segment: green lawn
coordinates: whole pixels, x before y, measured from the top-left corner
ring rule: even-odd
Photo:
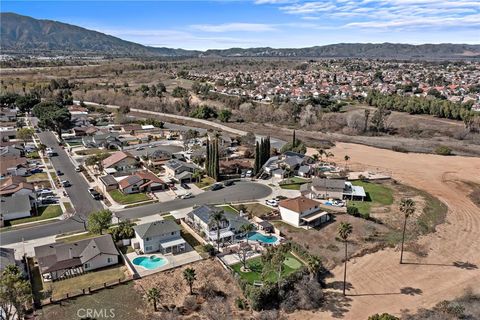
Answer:
[[[252,270],[249,272],[241,272],[240,270],[243,264],[239,263],[231,266],[233,270],[250,283],[252,284],[256,281],[260,281],[275,282],[277,279],[277,275],[275,272],[271,272],[266,275],[264,280],[262,276],[263,265],[260,257],[256,257],[247,261],[247,265]],[[285,254],[285,259],[283,267],[282,276],[283,277],[301,268],[303,264],[290,253]]]
[[[40,156],[38,151],[34,151],[29,153],[25,156],[28,158],[33,159],[40,159]]]
[[[288,230],[290,232],[297,232],[305,230],[306,229],[300,228],[298,228],[286,223],[281,220],[272,220],[274,221],[270,221],[274,226],[280,228],[284,228]]]
[[[300,190],[300,188],[301,184],[284,184],[280,185],[281,190],[282,189],[293,190]]]
[[[216,207],[223,209],[226,212],[237,214],[239,213],[236,209],[229,205],[221,205]]]
[[[200,181],[195,183],[195,184],[197,187],[202,189],[208,187],[216,182],[213,178],[207,177],[203,177]]]
[[[38,215],[36,216],[29,217],[10,221],[10,225],[12,225],[12,226],[24,223],[33,222],[39,221],[47,219],[59,217],[62,213],[61,207],[58,205],[49,205],[47,206],[38,208]]]
[[[65,238],[56,239],[56,242],[75,242],[86,239],[99,236],[98,234],[94,234],[89,232],[85,232],[87,233],[73,234],[71,236],[63,237]]]
[[[73,213],[73,208],[70,202],[63,202],[64,205],[67,212],[69,213]]]
[[[142,193],[128,194],[124,194],[119,190],[112,190],[108,192],[112,197],[115,202],[122,204],[130,204],[138,202],[150,200],[150,199],[146,194]]]
[[[260,217],[271,212],[272,210],[273,209],[269,207],[259,203],[250,203],[248,204],[243,204],[243,205],[247,211],[251,213],[255,216]],[[242,205],[234,205],[233,207],[237,210],[239,211]]]
[[[182,238],[204,258],[208,257],[208,254],[203,250],[203,246],[191,233],[186,230],[182,228],[181,230],[181,234]]]
[[[74,152],[78,155],[92,155],[99,154],[107,152],[109,152],[108,150],[104,150],[95,148],[89,148],[91,149],[79,150]]]
[[[393,194],[392,189],[382,184],[378,184],[369,182],[358,181],[354,181],[352,185],[365,187],[364,188],[367,195],[367,199],[374,203],[377,203],[383,205],[391,205],[393,202]]]
[[[39,172],[41,173],[36,173],[26,178],[27,182],[32,182],[45,181],[49,181],[48,174],[45,172]]]
[[[287,178],[279,182],[281,183],[278,184],[292,184],[297,183],[301,184],[305,183],[310,182],[310,179],[303,178],[299,177],[290,177],[292,178]]]
[[[360,213],[365,215],[370,213],[372,206],[382,206],[391,205],[393,202],[393,191],[388,187],[382,184],[378,184],[369,182],[358,181],[354,181],[352,185],[365,187],[364,188],[367,196],[365,201],[350,201],[348,205],[354,206],[358,208]]]
[[[169,214],[167,215],[162,215],[162,218],[165,220],[170,220],[174,221],[176,220],[175,217]]]

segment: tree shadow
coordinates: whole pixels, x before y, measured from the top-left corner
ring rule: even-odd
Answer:
[[[435,266],[454,267],[455,267],[466,270],[473,270],[478,269],[478,265],[468,262],[456,261],[452,263],[454,264],[431,263],[411,262],[403,262],[403,264],[418,265]]]
[[[351,304],[352,299],[347,296],[343,296],[342,292],[337,292],[327,291],[325,294],[325,300],[323,305],[321,309],[322,311],[329,312],[333,318],[344,318],[345,314],[349,311]]]
[[[472,263],[459,261],[455,261],[453,264],[453,266],[454,266],[461,269],[468,270],[473,270],[478,269],[478,267],[477,265]]]
[[[400,294],[413,296],[420,295],[424,292],[419,288],[408,287],[404,287],[400,289]]]
[[[343,286],[344,282],[342,281],[332,281],[334,282],[327,283],[325,287],[327,289],[339,290],[343,290]],[[346,290],[348,291],[352,289],[353,289],[353,285],[349,282],[346,282]]]

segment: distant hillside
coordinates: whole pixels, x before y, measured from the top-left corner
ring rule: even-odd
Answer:
[[[184,50],[180,50],[165,48],[154,48],[127,41],[108,35],[76,26],[59,22],[48,20],[40,20],[12,13],[1,13],[0,16],[1,35],[0,42],[2,50],[8,50],[18,52],[47,52],[49,51],[71,53],[89,53],[118,55],[141,56],[159,55],[174,56],[179,56],[192,53]]]
[[[209,56],[239,56],[262,57],[272,56],[275,57],[308,57],[331,58],[385,58],[408,59],[436,59],[477,57],[480,58],[480,45],[454,44],[429,44],[417,45],[386,43],[378,44],[373,44],[351,43],[352,44],[336,44],[294,49],[255,48],[243,49],[239,48],[235,48],[223,50],[208,50],[202,55]]]
[[[337,44],[294,49],[254,48],[243,49],[235,48],[220,50],[208,50],[204,52],[188,50],[151,47],[123,40],[109,35],[72,25],[50,20],[40,20],[12,13],[0,13],[0,43],[2,52],[29,53],[60,52],[66,54],[76,54],[80,53],[93,54],[105,54],[117,56],[166,56],[179,57],[183,56],[240,57],[300,57],[323,58],[381,58],[404,59],[443,59],[480,58],[480,45],[452,44],[433,44],[415,45],[386,43],[378,44],[363,44],[359,43],[347,44]]]

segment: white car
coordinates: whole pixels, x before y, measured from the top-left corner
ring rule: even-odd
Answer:
[[[79,166],[76,166],[75,169],[76,172],[81,172],[82,170],[83,169]]]
[[[270,199],[265,201],[267,205],[274,207],[277,207],[278,205],[278,201],[274,199]]]
[[[181,199],[188,199],[193,197],[192,193],[188,192],[181,196]]]

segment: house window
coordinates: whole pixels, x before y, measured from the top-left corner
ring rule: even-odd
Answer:
[[[147,236],[146,241],[150,241],[150,238],[148,237]]]
[[[90,268],[90,264],[89,263],[85,263],[84,265],[84,269],[89,269]]]
[[[171,232],[171,235],[175,235],[175,232]]]
[[[110,257],[107,258],[107,263],[112,263],[113,261],[114,260]]]
[[[145,246],[145,251],[151,251],[152,250],[152,246],[147,246],[146,248]]]

